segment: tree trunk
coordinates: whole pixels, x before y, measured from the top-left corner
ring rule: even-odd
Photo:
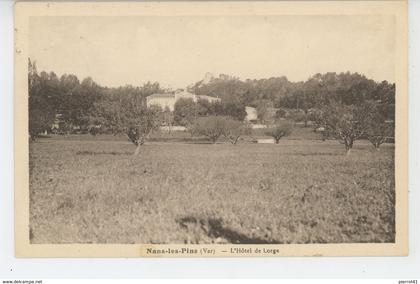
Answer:
[[[236,145],[240,137],[240,136],[236,137],[232,137],[229,139],[230,141],[233,145]]]
[[[306,128],[308,125],[308,110],[305,110],[304,119],[304,127]]]
[[[136,143],[136,149],[134,153],[135,156],[137,156],[141,153],[140,152],[141,147],[144,143],[145,142],[144,137],[140,137],[136,142],[135,145]]]
[[[135,150],[135,151],[133,155],[136,156],[138,156],[140,153],[141,144],[139,143],[138,142]]]
[[[351,150],[353,146],[353,140],[345,140],[346,155],[348,155],[346,156],[350,155]]]
[[[30,142],[35,142],[36,140],[36,135],[30,134]]]
[[[351,148],[347,147],[346,148],[346,156],[349,156],[351,151]]]

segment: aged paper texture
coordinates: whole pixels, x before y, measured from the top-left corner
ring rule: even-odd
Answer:
[[[403,256],[408,254],[407,113],[407,1],[320,1],[216,2],[17,2],[15,6],[15,235],[16,257],[222,257],[255,256]]]

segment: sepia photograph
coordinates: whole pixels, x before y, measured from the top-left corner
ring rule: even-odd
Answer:
[[[134,255],[147,256],[341,255],[373,255],[407,255],[406,118],[407,50],[405,1],[377,1],[373,3],[332,1],[313,3],[252,2],[207,3],[194,6],[189,3],[20,3],[16,8],[16,141],[23,147],[16,147],[16,218],[17,250],[23,255],[41,256],[46,245],[45,253],[67,245],[99,248],[96,252],[73,249],[71,253],[57,253],[62,256],[101,255],[99,245],[110,245],[118,252],[119,245],[132,245]]]

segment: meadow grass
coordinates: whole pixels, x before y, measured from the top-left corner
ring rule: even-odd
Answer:
[[[356,143],[351,155],[346,158],[344,147],[335,141],[303,140],[281,140],[279,144],[201,144],[150,142],[143,147],[139,156],[132,156],[135,146],[123,140],[101,139],[81,139],[49,138],[30,143],[30,238],[32,243],[309,243],[394,242],[395,235],[394,212],[395,197],[394,174],[394,145],[384,145],[378,153],[365,141]]]

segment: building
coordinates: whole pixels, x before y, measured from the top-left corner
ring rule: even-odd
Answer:
[[[197,95],[196,98],[198,100],[206,100],[212,103],[216,102],[220,102],[222,100],[219,98],[203,95]]]
[[[251,122],[256,122],[258,118],[257,115],[257,109],[253,107],[246,106],[245,108],[246,114],[245,120]]]
[[[164,110],[167,106],[172,112],[174,109],[175,102],[175,98],[174,94],[166,93],[163,93],[159,94],[155,94],[151,95],[146,98],[147,103],[147,107],[149,107],[153,105],[158,106],[159,106]]]
[[[169,93],[153,94],[146,98],[148,108],[153,105],[160,106],[163,110],[167,107],[170,111],[174,111],[174,107],[176,102],[180,99],[192,99],[195,103],[200,99],[206,100],[210,102],[221,102],[220,98],[218,98],[202,95],[196,95],[185,90],[181,90],[173,93]]]

